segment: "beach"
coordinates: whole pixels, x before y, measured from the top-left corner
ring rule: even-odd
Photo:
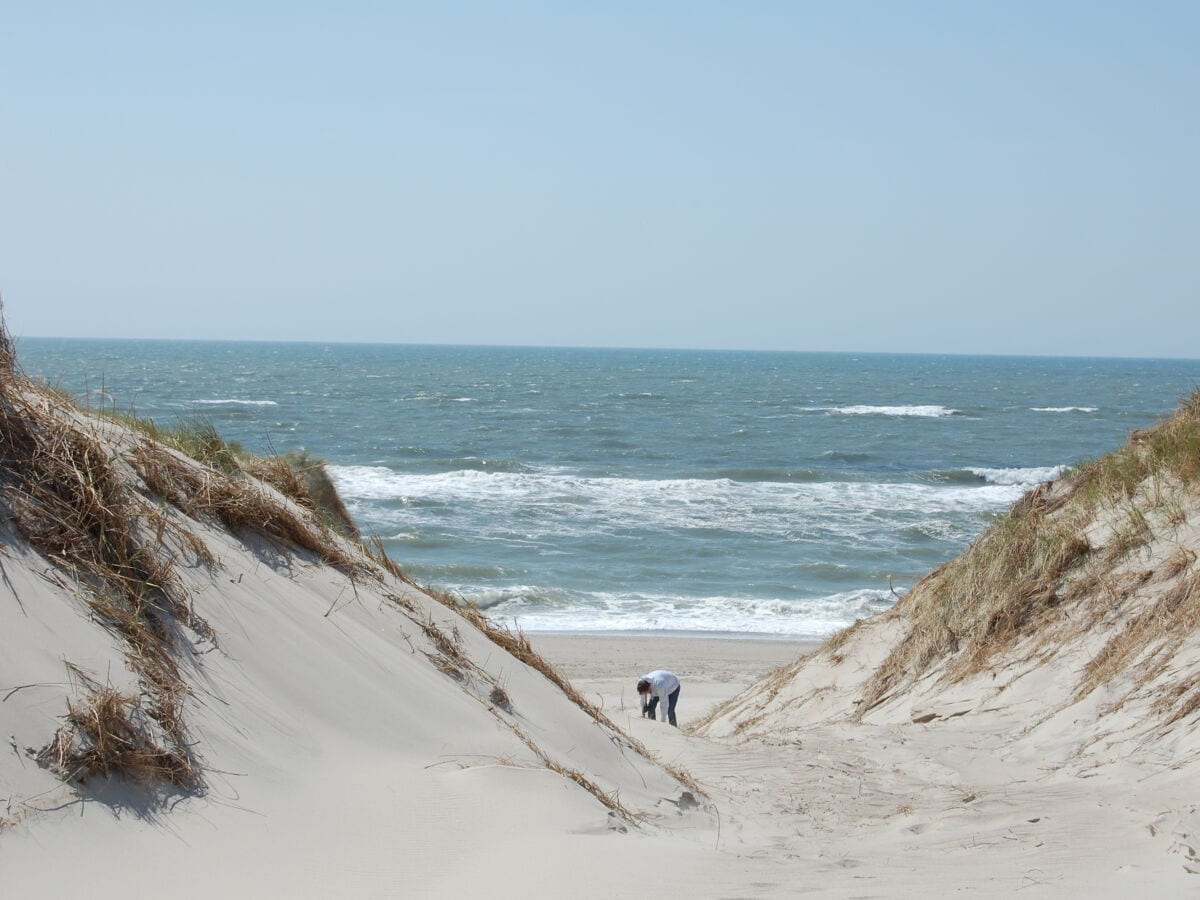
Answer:
[[[650,635],[534,633],[528,635],[535,648],[560,669],[582,693],[594,699],[612,718],[641,717],[635,686],[639,676],[660,668],[672,671],[681,679],[678,713],[679,724],[683,728],[703,717],[716,705],[726,701],[782,665],[788,664],[819,646],[817,640],[773,639],[749,635],[701,636],[666,632]]]
[[[935,570],[889,608],[821,642],[716,631],[531,632],[448,591],[419,585],[390,559],[324,514],[292,460],[256,458],[198,434],[91,415],[12,370],[0,374],[6,520],[0,605],[0,714],[11,751],[0,755],[0,886],[27,897],[83,889],[99,899],[162,891],[175,896],[493,897],[929,897],[930,891],[1122,898],[1137,889],[1178,896],[1200,875],[1200,807],[1195,796],[1200,623],[1200,500],[1190,486],[1199,478],[1200,395],[1151,435],[1072,477],[1037,487],[958,559]],[[641,717],[635,680],[660,667],[682,679],[677,728]],[[741,566],[736,556],[712,556],[713,570]],[[604,567],[593,566],[596,588],[607,588]]]
[[[1200,3],[908,3],[859,4],[0,4],[4,80],[0,236],[0,900],[640,900],[1200,899],[1200,127]]]

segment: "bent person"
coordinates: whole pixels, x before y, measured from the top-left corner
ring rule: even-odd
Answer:
[[[680,680],[672,673],[665,670],[656,670],[640,678],[637,684],[637,692],[641,696],[643,716],[648,716],[651,720],[656,719],[656,710],[661,701],[663,712],[663,719],[673,726],[677,727],[676,714],[676,706],[680,691]]]

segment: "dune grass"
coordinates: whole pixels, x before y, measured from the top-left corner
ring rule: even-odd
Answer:
[[[152,420],[106,408],[100,412],[103,417],[149,438],[153,444],[170,448],[210,468],[229,476],[248,475],[270,485],[286,497],[319,517],[326,526],[345,537],[358,541],[360,533],[329,476],[325,461],[301,449],[274,456],[262,456],[246,451],[238,441],[226,441],[210,420],[199,416],[185,417],[174,427],[163,427]]]
[[[1066,608],[1107,592],[1106,602],[1093,601],[1073,628],[1085,628],[1121,607],[1147,581],[1185,578],[1195,556],[1184,548],[1157,571],[1129,571],[1136,553],[1157,537],[1156,528],[1179,527],[1188,516],[1181,497],[1195,497],[1200,486],[1200,394],[1198,390],[1165,422],[1135,434],[1125,447],[1100,459],[1081,464],[1056,483],[1042,485],[1027,494],[954,561],[935,570],[913,587],[887,615],[906,618],[910,629],[866,683],[860,699],[859,716],[938,665],[943,668],[942,678],[957,681],[984,670],[996,656],[1027,636],[1049,641]],[[1160,645],[1165,634],[1191,633],[1200,623],[1192,613],[1191,589],[1168,590],[1159,603],[1132,618],[1126,628],[1089,665],[1078,687],[1080,697],[1123,671],[1153,644]],[[1100,519],[1110,523],[1102,546],[1093,548],[1090,537]],[[832,653],[853,634],[846,630],[825,646]]]
[[[361,535],[328,473],[326,462],[302,450],[271,457],[262,457],[242,452],[238,458],[241,471],[271,485],[281,493],[318,517],[331,530],[351,540],[361,541]]]
[[[420,590],[460,615],[486,635],[492,642],[508,652],[512,656],[541,674],[560,689],[566,696],[597,723],[616,735],[637,753],[659,765],[681,784],[702,796],[709,795],[690,774],[681,768],[662,761],[643,744],[618,726],[594,703],[582,694],[561,671],[537,651],[523,632],[492,621],[479,609],[450,592],[431,586],[419,586]]]
[[[1128,668],[1148,651],[1153,651],[1135,684],[1135,690],[1161,671],[1175,651],[1200,625],[1200,572],[1194,570],[1183,577],[1176,577],[1173,586],[1161,592],[1156,599],[1130,618],[1125,624],[1086,665],[1076,690],[1076,698],[1080,699]]]
[[[164,781],[183,789],[195,788],[199,774],[195,761],[177,747],[166,746],[158,740],[153,720],[158,720],[155,711],[146,709],[140,696],[123,694],[108,686],[102,686],[74,667],[70,667],[73,679],[82,687],[83,698],[69,701],[66,723],[39,753],[39,762],[56,772],[65,780],[84,782],[96,776],[111,778],[118,775],[138,783]]]
[[[206,546],[171,510],[197,521],[213,520],[235,533],[254,533],[284,546],[303,549],[350,577],[391,577],[412,584],[377,540],[362,542],[321,461],[302,453],[268,459],[247,454],[238,444],[224,441],[210,422],[193,418],[170,430],[132,415],[80,410],[71,400],[20,375],[10,337],[0,324],[0,491],[17,530],[46,558],[88,588],[88,602],[97,619],[124,640],[130,669],[138,675],[139,693],[121,693],[72,669],[79,697],[69,702],[64,724],[40,754],[40,760],[68,781],[121,775],[139,783],[162,781],[190,791],[204,790],[203,773],[185,729],[184,708],[188,692],[176,660],[192,651],[181,629],[212,639],[212,628],[194,612],[176,568],[179,548],[188,548],[205,563],[216,564]],[[430,593],[519,660],[540,672],[618,740],[653,762],[655,756],[617,726],[535,650],[524,635],[494,624],[478,610],[437,591]],[[443,630],[410,599],[389,595],[420,627],[431,646],[430,663],[468,687],[477,668],[462,652],[460,634]],[[546,757],[525,735],[523,739],[548,767],[581,785],[624,819],[638,818],[581,773]],[[513,713],[513,699],[505,688],[486,676],[480,699],[497,712]],[[702,794],[694,780],[676,767],[662,766],[681,783]],[[114,440],[111,422],[134,434]]]
[[[58,397],[37,390],[15,370],[15,359],[7,333],[0,333],[0,384],[0,485],[8,514],[20,534],[49,561],[89,588],[87,599],[95,619],[123,639],[130,668],[137,673],[146,704],[90,687],[87,699],[69,708],[66,727],[55,736],[55,756],[74,771],[89,773],[99,768],[108,773],[122,761],[157,760],[175,783],[197,788],[202,784],[183,722],[184,685],[174,657],[181,644],[180,626],[206,637],[212,629],[192,610],[175,568],[175,556],[163,540],[166,525],[154,508],[130,488],[120,460],[95,434],[61,412]],[[157,739],[145,722],[154,721]],[[137,779],[142,769],[128,773]]]
[[[207,564],[215,562],[203,541],[164,511],[163,501],[195,517],[215,518],[232,530],[251,531],[306,550],[351,575],[372,570],[368,558],[355,559],[323,526],[260,487],[243,473],[240,447],[223,441],[210,424],[197,420],[170,431],[127,416],[119,422],[142,436],[130,449],[128,441],[112,440],[107,424],[20,374],[10,337],[0,325],[0,489],[8,517],[32,547],[86,588],[85,596],[95,619],[123,640],[128,665],[138,678],[140,693],[131,697],[95,685],[76,669],[74,678],[84,696],[70,703],[65,721],[43,757],[67,778],[122,773],[137,782],[153,776],[193,790],[203,790],[203,778],[183,721],[187,689],[176,661],[193,651],[186,629],[199,638],[213,638],[212,628],[194,610],[176,566],[180,548],[188,548]]]
[[[148,441],[135,446],[131,455],[134,466],[149,489],[191,518],[207,518],[217,520],[233,532],[250,532],[312,553],[323,562],[351,575],[365,573],[366,561],[346,551],[323,524],[298,512],[265,491],[252,480],[190,465],[160,445]]]

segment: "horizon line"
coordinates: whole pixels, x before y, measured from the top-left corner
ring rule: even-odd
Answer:
[[[1022,352],[974,352],[883,350],[841,350],[687,347],[595,345],[573,344],[525,344],[421,341],[392,341],[235,338],[143,337],[103,337],[26,335],[14,338],[18,343],[22,340],[105,341],[217,344],[288,344],[326,346],[419,347],[530,350],[562,350],[685,353],[735,353],[862,356],[927,356],[961,358],[1054,359],[1134,360],[1174,362],[1200,362],[1200,357],[1069,353],[1053,354]]]

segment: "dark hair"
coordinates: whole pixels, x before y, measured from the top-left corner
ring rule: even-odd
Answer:
[[[647,693],[650,689],[650,682],[644,679],[640,679],[637,684],[637,693]]]

